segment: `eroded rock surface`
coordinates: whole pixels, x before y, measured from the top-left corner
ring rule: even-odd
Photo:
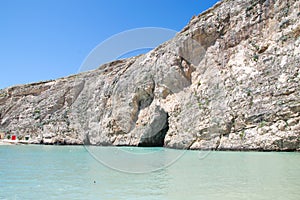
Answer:
[[[129,145],[134,146],[164,146],[172,148],[189,149],[238,150],[265,150],[288,151],[300,150],[300,4],[300,0],[284,0],[280,1],[266,0],[224,0],[205,12],[193,18],[190,22],[176,37],[144,55],[110,63],[102,66],[96,70],[52,81],[12,87],[0,91],[0,129],[22,135],[29,134],[33,137],[48,138],[43,141],[53,144]]]

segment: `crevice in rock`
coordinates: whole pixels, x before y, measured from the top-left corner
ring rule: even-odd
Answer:
[[[83,143],[85,145],[91,145],[89,134],[88,133],[84,136]]]
[[[168,122],[169,116],[167,113],[167,117],[166,122],[164,128],[157,133],[152,135],[145,138],[141,138],[141,139],[138,145],[140,147],[163,147],[164,145],[164,143],[165,137],[169,129],[169,124]]]
[[[135,105],[136,109],[135,108],[131,114],[131,119],[133,119],[133,123],[131,124],[136,124],[139,115],[141,110],[146,108],[150,106],[152,103],[154,99],[155,81],[152,79],[148,89],[144,88],[137,88],[136,94],[135,95],[133,99],[133,105]]]
[[[192,64],[188,61],[181,57],[180,56],[180,60],[178,64],[181,70],[182,75],[187,79],[190,85],[192,84],[192,74],[195,70],[195,69]]]

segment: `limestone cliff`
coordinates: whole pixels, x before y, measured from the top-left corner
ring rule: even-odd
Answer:
[[[78,144],[113,145],[156,146],[185,149],[250,150],[281,150],[285,151],[300,150],[300,19],[300,0],[224,0],[205,12],[193,18],[190,22],[176,37],[144,55],[106,64],[96,70],[52,81],[12,87],[0,91],[0,129],[23,135],[29,134],[33,137],[43,136],[50,139],[41,142],[60,144]]]

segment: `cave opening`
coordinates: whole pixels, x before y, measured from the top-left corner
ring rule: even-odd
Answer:
[[[151,136],[141,138],[141,139],[138,145],[140,147],[163,147],[164,145],[164,140],[167,133],[169,129],[169,125],[168,120],[169,116],[167,115],[166,123],[165,124],[164,128],[157,133],[155,134],[151,134]]]

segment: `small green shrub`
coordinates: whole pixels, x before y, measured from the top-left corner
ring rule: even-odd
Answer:
[[[265,127],[264,126],[268,123],[264,121],[263,121],[259,124],[259,128]]]
[[[210,101],[207,99],[205,101],[206,106],[209,106]]]
[[[243,131],[245,130],[241,131],[239,135],[241,140],[243,140],[245,137],[245,131]]]
[[[0,96],[0,98],[6,97],[8,95],[5,93],[1,93]]]
[[[247,88],[246,91],[248,97],[250,97],[252,92],[251,89]]]
[[[200,110],[203,106],[204,105],[200,102],[198,102],[198,106]]]
[[[252,107],[254,103],[253,104],[253,99],[252,97],[249,104],[250,108],[252,108]]]
[[[256,53],[253,57],[253,59],[256,63],[258,61],[259,57]]]
[[[33,118],[36,120],[40,119],[41,113],[40,109],[35,109],[33,114]]]

